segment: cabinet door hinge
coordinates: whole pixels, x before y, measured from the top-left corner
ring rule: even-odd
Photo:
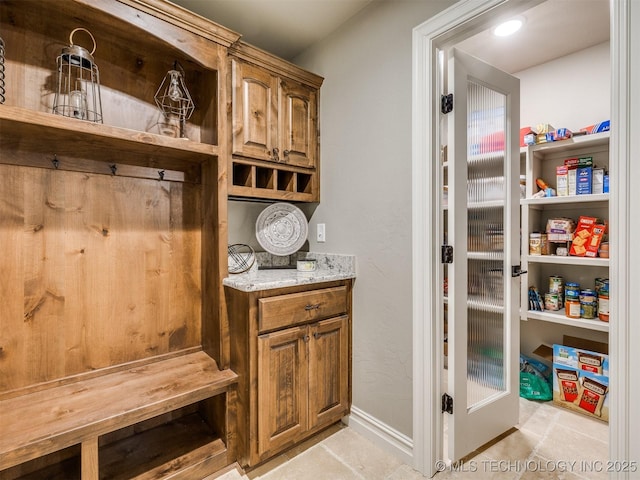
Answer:
[[[512,271],[511,276],[514,277],[518,277],[522,275],[527,273],[527,271],[525,271],[521,270],[521,266],[519,265],[514,265],[516,266],[512,266]]]
[[[445,392],[442,396],[442,412],[447,412],[445,413],[453,414],[453,398],[446,393]]]
[[[441,113],[445,114],[449,113],[454,110],[453,109],[453,94],[450,94],[446,95],[442,95],[441,98]]]
[[[445,263],[449,264],[453,263],[453,247],[449,245],[442,245],[441,250],[441,263]]]

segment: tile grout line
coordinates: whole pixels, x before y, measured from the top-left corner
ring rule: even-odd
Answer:
[[[538,455],[538,451],[540,446],[546,441],[554,424],[558,419],[560,413],[559,411],[554,413],[552,421],[550,421],[548,425],[540,439],[536,444],[529,455],[525,461],[525,465],[532,460],[534,456]],[[525,472],[519,472],[515,480],[520,480]]]
[[[334,452],[328,447],[322,443],[318,444],[323,448],[333,457],[345,466],[353,473],[357,476],[356,477],[362,480],[366,480],[366,478],[352,466],[344,460]]]

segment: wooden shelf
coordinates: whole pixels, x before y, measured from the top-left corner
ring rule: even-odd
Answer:
[[[577,205],[586,203],[603,202],[609,202],[609,196],[608,192],[603,194],[576,195],[566,196],[561,196],[537,198],[529,198],[520,200],[521,205],[529,205],[533,207],[538,206],[542,207],[546,205],[551,205],[555,206],[562,205]]]
[[[530,319],[543,321],[577,327],[604,332],[609,332],[609,323],[601,321],[597,319],[576,319],[567,317],[564,309],[557,311],[530,311],[523,312],[522,320]]]
[[[572,265],[603,267],[609,267],[609,258],[594,258],[571,256],[543,255],[529,255],[526,257],[528,263],[544,263],[549,264]]]
[[[318,202],[317,170],[295,167],[289,167],[285,165],[275,165],[269,162],[261,162],[249,160],[233,159],[232,164],[228,193],[231,198],[236,197],[260,198],[270,200],[296,201],[305,202]]]
[[[197,413],[192,413],[106,444],[99,449],[99,479],[122,480],[134,478],[164,478],[186,473],[187,478],[202,478],[210,472],[220,470],[227,465],[227,449],[225,445]],[[59,461],[51,460],[51,464],[22,473],[16,472],[17,478],[10,471],[10,477],[19,480],[78,480],[82,479],[80,449],[77,445]]]
[[[144,478],[163,478],[174,475],[188,467],[188,478],[201,478],[200,471],[207,472],[220,470],[227,464],[225,444],[215,434],[198,414],[194,413],[118,441],[111,443],[100,449],[100,478],[114,480],[136,478],[144,473]],[[166,445],[171,445],[172,449],[167,449]]]
[[[200,351],[108,374],[15,397],[0,401],[0,411],[16,413],[12,415],[3,415],[0,419],[0,470],[107,433],[161,414],[226,392],[229,386],[237,382],[237,375],[230,370],[219,370],[215,361],[205,353]]]
[[[33,111],[18,107],[0,105],[0,129],[3,133],[2,149],[8,151],[12,151],[12,155],[2,154],[2,163],[21,164],[21,152],[38,152],[43,154],[43,160],[50,163],[55,155],[62,169],[67,161],[74,163],[83,159],[89,159],[110,164],[123,164],[183,171],[214,160],[218,153],[218,146],[205,144],[117,127],[73,119],[48,113]]]

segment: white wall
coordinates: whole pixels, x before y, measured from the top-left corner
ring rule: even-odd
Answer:
[[[374,2],[342,28],[295,60],[297,64],[325,77],[321,93],[321,202],[310,221],[312,234],[317,223],[326,223],[327,242],[322,245],[310,240],[310,250],[336,253],[354,253],[357,258],[357,277],[354,288],[353,375],[353,405],[410,438],[412,434],[412,348],[411,241],[411,79],[412,29],[455,1],[394,1]]]
[[[610,119],[610,43],[606,42],[514,74],[521,82],[521,126],[534,126],[541,123],[548,123],[557,128],[564,127],[576,131],[586,126]]]

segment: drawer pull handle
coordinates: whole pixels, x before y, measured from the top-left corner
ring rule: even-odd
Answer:
[[[316,304],[313,305],[309,304],[308,304],[304,307],[306,311],[316,310],[320,308],[320,303]]]

